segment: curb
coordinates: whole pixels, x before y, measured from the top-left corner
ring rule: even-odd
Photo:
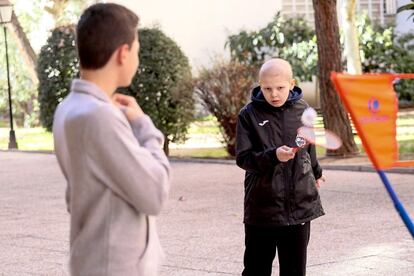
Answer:
[[[173,163],[189,163],[212,164],[218,164],[231,165],[236,166],[236,161],[233,159],[224,159],[202,158],[195,158],[173,157],[168,157],[169,161]],[[370,164],[356,165],[327,165],[321,164],[322,169],[327,170],[353,171],[358,172],[378,172]],[[409,167],[405,168],[395,168],[384,171],[388,173],[403,174],[414,174],[414,167]],[[35,151],[13,150],[0,150],[0,152],[14,152],[34,154],[54,154],[54,151]]]
[[[224,159],[204,158],[194,158],[176,157],[170,157],[168,158],[171,162],[176,163],[196,163],[215,164],[219,164],[232,165],[236,166],[236,161],[232,159]]]
[[[346,171],[365,172],[372,172],[376,173],[377,171],[375,168],[368,164],[364,165],[321,165],[322,168],[326,170],[339,170]],[[414,168],[412,167],[408,167],[406,168],[395,168],[387,170],[385,170],[386,173],[407,174],[414,174]]]
[[[54,151],[48,150],[24,150],[14,149],[2,150],[1,148],[0,152],[11,152],[33,154],[54,154]]]
[[[215,164],[236,165],[236,160],[216,159],[194,158],[184,158],[170,157],[169,160],[174,163],[198,163]],[[377,172],[370,164],[358,165],[327,165],[321,164],[322,169],[327,170],[353,171],[358,172]],[[414,174],[414,167],[409,168],[395,168],[384,171],[388,173],[405,174]]]

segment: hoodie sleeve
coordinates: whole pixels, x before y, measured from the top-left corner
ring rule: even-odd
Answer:
[[[263,173],[274,168],[274,167],[281,162],[277,159],[276,152],[277,147],[267,149],[263,151],[257,151],[253,150],[253,147],[251,131],[252,127],[251,126],[241,112],[238,117],[236,135],[236,162],[239,167],[247,171],[257,173]]]
[[[320,178],[322,175],[322,169],[317,159],[316,154],[316,149],[315,145],[311,144],[310,144],[308,148],[308,152],[310,156],[311,160],[311,164],[314,176],[316,180]]]

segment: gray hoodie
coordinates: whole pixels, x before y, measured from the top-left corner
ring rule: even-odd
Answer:
[[[149,117],[145,115],[130,123],[122,112],[111,103],[111,99],[98,87],[92,83],[82,80],[73,80],[71,92],[59,105],[55,113],[53,129],[56,157],[67,182],[66,199],[71,218],[70,227],[70,258],[69,263],[71,275],[157,275],[157,268],[162,252],[158,239],[153,216],[158,214],[167,198],[169,189],[169,162],[162,150],[163,136],[155,127]]]

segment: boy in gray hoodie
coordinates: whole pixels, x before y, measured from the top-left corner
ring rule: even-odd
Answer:
[[[134,98],[114,92],[119,87],[128,86],[136,72],[139,64],[138,52],[139,48],[137,27],[139,19],[133,12],[122,6],[114,4],[96,4],[85,10],[77,25],[76,43],[81,69],[80,79],[73,80],[70,94],[59,105],[55,113],[53,130],[56,155],[61,169],[67,181],[66,201],[70,217],[70,258],[69,263],[71,275],[157,275],[157,269],[162,252],[155,227],[153,216],[158,214],[167,198],[169,187],[169,163],[162,149],[164,136],[153,124],[151,120],[142,110]]]

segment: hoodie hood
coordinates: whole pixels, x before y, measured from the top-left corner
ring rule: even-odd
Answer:
[[[252,90],[251,95],[251,99],[253,103],[266,106],[267,107],[274,108],[278,108],[271,105],[267,102],[259,85]],[[292,104],[297,101],[301,99],[303,95],[301,88],[294,86],[292,90],[289,91],[288,99],[287,100],[283,106],[287,105],[288,104]]]

